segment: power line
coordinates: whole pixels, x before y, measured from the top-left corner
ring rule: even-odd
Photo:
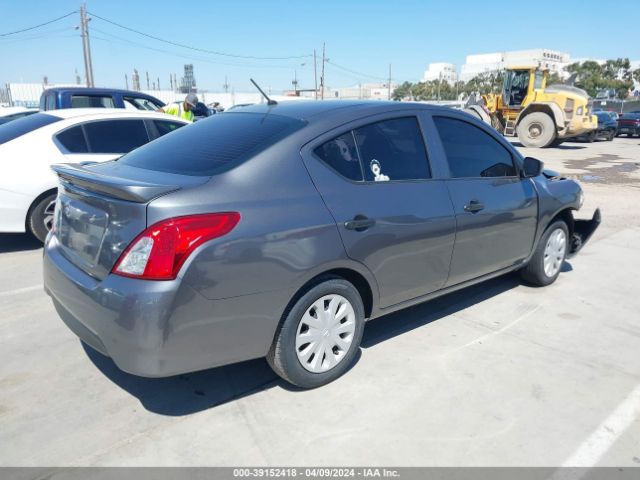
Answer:
[[[94,27],[92,27],[92,32],[97,32],[101,34],[106,35],[113,38],[105,38],[92,34],[92,39],[96,39],[108,43],[117,43],[125,45],[132,45],[136,47],[169,55],[193,61],[194,60],[216,65],[220,65],[249,68],[272,68],[289,69],[292,67],[285,65],[273,65],[236,63],[212,60],[211,58],[204,58],[197,56],[166,50],[161,48],[153,47],[130,40]]]
[[[326,62],[331,65],[337,68],[351,73],[356,75],[360,77],[366,77],[372,79],[383,80],[387,80],[387,78],[379,76],[366,74],[361,72],[359,72],[337,64],[334,62],[327,59]]]
[[[239,55],[223,52],[199,48],[171,41],[149,34],[140,31],[126,26],[100,16],[92,12],[87,12],[91,15],[96,18],[121,28],[149,38],[175,46],[205,53],[236,58],[259,60],[277,60],[298,59],[312,56],[310,54],[293,56],[275,57],[248,56],[244,55]]]
[[[77,13],[77,11],[74,11],[62,16],[40,24],[30,27],[10,32],[0,34],[0,37],[8,36],[40,28],[68,17]]]

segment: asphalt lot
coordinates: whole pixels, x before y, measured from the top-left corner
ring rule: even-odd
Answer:
[[[583,253],[566,264],[557,283],[542,290],[522,285],[515,275],[505,276],[367,324],[360,359],[352,370],[333,384],[311,391],[296,391],[275,377],[263,359],[167,379],[142,379],[120,372],[109,359],[84,347],[60,320],[41,286],[41,248],[25,235],[0,235],[0,466],[171,465],[359,465],[434,466],[465,465],[518,466],[600,465],[640,466],[640,263],[640,139],[618,138],[612,142],[566,143],[555,149],[522,151],[545,161],[548,167],[581,180],[587,198],[581,216],[588,217],[596,206],[602,207],[603,224]]]

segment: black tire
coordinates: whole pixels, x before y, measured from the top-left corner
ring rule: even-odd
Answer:
[[[518,139],[525,147],[542,148],[550,146],[555,140],[557,135],[555,122],[548,114],[541,112],[533,112],[525,116],[518,124],[516,128]]]
[[[616,135],[615,131],[611,130],[608,135],[607,137],[607,141],[613,141]]]
[[[310,288],[286,310],[270,350],[267,356],[267,361],[275,372],[282,378],[293,385],[303,388],[315,388],[329,383],[344,374],[352,365],[358,353],[364,327],[364,306],[358,290],[349,282],[343,279],[335,277],[327,277]],[[296,340],[298,329],[304,327],[303,316],[312,308],[315,302],[329,295],[338,295],[346,299],[353,309],[355,320],[355,328],[351,336],[351,343],[341,359],[331,368],[323,372],[315,373],[303,366],[296,349]],[[311,359],[316,354],[311,354],[307,364],[310,369]],[[325,351],[320,363],[324,365]],[[302,346],[299,351],[304,351]]]
[[[57,193],[55,193],[44,197],[37,201],[32,207],[29,212],[27,222],[30,232],[40,241],[44,243],[51,226],[51,222],[53,218],[53,208],[57,197]]]
[[[521,276],[526,282],[536,286],[545,286],[549,285],[555,281],[559,275],[570,244],[569,239],[568,227],[565,222],[560,220],[553,223],[546,229],[540,240],[532,257],[529,262],[520,272]],[[559,229],[564,233],[565,243],[564,252],[558,268],[552,275],[548,275],[545,271],[545,250],[552,234]]]
[[[590,132],[587,137],[587,142],[592,143],[596,140],[597,136],[597,132],[594,130]]]

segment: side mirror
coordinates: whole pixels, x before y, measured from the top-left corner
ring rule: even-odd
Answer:
[[[541,174],[544,168],[544,163],[537,159],[530,157],[525,157],[524,161],[523,168],[524,177],[528,178],[537,176]]]

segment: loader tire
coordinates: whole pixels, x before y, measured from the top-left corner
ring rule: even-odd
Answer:
[[[556,138],[556,126],[554,121],[548,114],[541,112],[534,112],[525,116],[518,124],[516,128],[518,139],[525,147],[540,148],[544,148],[552,145]]]

